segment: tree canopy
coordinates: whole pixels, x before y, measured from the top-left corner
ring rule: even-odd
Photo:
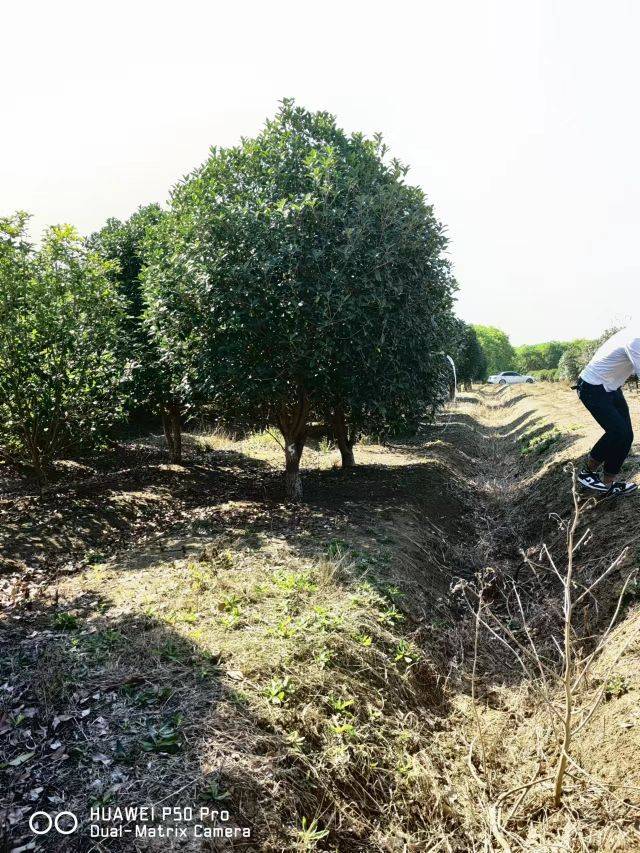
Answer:
[[[505,370],[513,370],[516,358],[515,352],[506,333],[496,327],[480,325],[473,326],[487,361],[487,371],[489,375],[497,374]]]
[[[415,426],[442,399],[443,352],[451,320],[452,295],[455,287],[445,250],[448,240],[421,190],[405,183],[406,167],[391,159],[380,137],[369,140],[358,134],[347,135],[326,112],[311,113],[287,101],[259,135],[233,148],[212,149],[209,159],[175,188],[167,217],[156,230],[143,276],[148,307],[147,320],[164,359],[188,385],[194,375],[200,389],[219,409],[254,426],[273,424],[282,430],[290,495],[299,494],[298,465],[311,418],[331,418],[344,426],[348,443],[362,427],[382,433]]]
[[[455,341],[453,355],[456,366],[457,378],[462,385],[467,387],[474,381],[481,381],[487,377],[487,360],[474,327],[465,323],[461,320],[455,319],[454,334]]]
[[[529,373],[533,371],[556,369],[565,350],[570,346],[570,342],[550,341],[537,344],[528,344],[515,347],[515,369],[522,373]]]

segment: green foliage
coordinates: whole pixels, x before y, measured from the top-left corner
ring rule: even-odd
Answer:
[[[190,388],[196,379],[198,388],[221,412],[252,427],[279,426],[285,438],[285,451],[292,496],[299,492],[297,471],[310,416],[327,417],[339,407],[354,429],[366,428],[379,434],[414,428],[441,401],[444,368],[442,356],[450,325],[452,294],[455,288],[445,251],[447,240],[421,190],[405,184],[406,168],[397,161],[387,162],[383,140],[345,134],[328,113],[310,113],[287,101],[258,136],[230,149],[212,149],[209,159],[173,190],[170,214],[157,225],[143,276],[150,325],[174,389]]]
[[[538,371],[546,371],[555,370],[564,352],[570,344],[568,342],[550,341],[544,343],[529,345],[523,345],[515,348],[515,369],[522,373],[534,375]]]
[[[539,455],[543,453],[558,442],[563,438],[563,433],[555,428],[550,427],[540,434],[533,430],[533,434],[526,433],[521,436],[519,440],[521,447],[520,449],[521,455],[526,456],[531,454],[535,455]]]
[[[41,248],[36,252],[26,241],[27,215],[18,214],[0,221],[0,444],[14,457],[28,461],[41,477],[56,454],[73,447],[95,445],[121,413],[120,394],[124,366],[119,338],[123,316],[122,301],[111,279],[116,266],[89,249],[72,227],[67,225],[55,226],[45,232]]]
[[[487,360],[474,327],[456,318],[453,327],[453,347],[450,346],[449,351],[454,359],[456,366],[456,372],[459,383],[463,385],[468,385],[474,381],[483,381],[487,375]]]
[[[162,754],[173,754],[180,751],[183,745],[183,737],[180,729],[181,723],[181,719],[177,714],[172,720],[164,723],[159,726],[152,726],[147,733],[146,737],[141,743],[142,750],[146,752],[152,752]]]
[[[79,625],[79,620],[77,616],[67,612],[62,611],[57,613],[53,616],[52,623],[53,627],[57,629],[71,631],[78,629]]]
[[[498,328],[490,326],[473,325],[475,331],[486,358],[488,375],[496,374],[506,370],[514,369],[515,357],[515,352],[506,334]]]
[[[538,381],[555,382],[559,381],[558,370],[556,369],[542,369],[540,370],[534,370],[526,371]]]
[[[578,379],[580,373],[592,358],[599,347],[620,329],[616,325],[608,328],[596,339],[578,339],[571,342],[567,347],[558,365],[558,378],[565,381],[574,382]]]
[[[143,321],[145,304],[140,276],[145,260],[145,243],[151,229],[159,223],[163,214],[158,204],[151,204],[140,208],[125,222],[112,218],[108,219],[104,226],[88,238],[88,246],[100,254],[105,260],[115,262],[111,276],[124,302],[125,314],[121,342],[131,364],[131,370],[126,388],[126,401],[130,409],[135,410],[148,403],[156,404],[162,402],[162,382],[159,370],[159,354]]]

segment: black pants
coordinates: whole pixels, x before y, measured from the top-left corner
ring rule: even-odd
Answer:
[[[633,442],[633,433],[628,406],[621,389],[607,393],[603,385],[595,385],[579,380],[577,388],[580,399],[598,423],[606,432],[594,446],[591,452],[592,458],[604,464],[604,474],[614,475],[618,474]]]

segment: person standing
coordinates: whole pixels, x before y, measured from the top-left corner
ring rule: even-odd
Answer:
[[[576,388],[580,400],[597,422],[605,431],[589,453],[584,467],[576,479],[586,488],[613,496],[631,493],[637,489],[637,484],[618,479],[623,464],[630,451],[634,437],[629,410],[622,388],[627,379],[634,374],[640,375],[640,329],[626,328],[617,332],[600,346],[580,375]]]

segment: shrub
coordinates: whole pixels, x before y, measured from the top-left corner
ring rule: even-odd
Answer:
[[[473,381],[483,381],[487,375],[487,360],[483,349],[479,341],[475,328],[456,318],[453,331],[453,345],[448,348],[455,362],[458,382],[464,387],[469,388]]]
[[[125,222],[112,218],[108,220],[101,230],[92,235],[89,242],[105,259],[118,262],[112,277],[125,303],[126,315],[122,330],[122,345],[132,365],[125,391],[125,397],[129,414],[133,416],[149,409],[161,415],[171,462],[181,462],[181,416],[191,403],[192,382],[186,380],[182,364],[167,358],[160,349],[157,340],[145,319],[145,297],[141,276],[149,246],[156,252],[168,251],[170,247],[164,245],[162,227],[163,211],[156,203],[140,208]]]
[[[559,381],[558,370],[556,369],[544,369],[540,370],[534,370],[529,372],[529,375],[533,376],[537,381],[555,382]]]
[[[26,213],[0,220],[0,439],[6,453],[14,458],[28,461],[39,476],[44,479],[48,464],[56,455],[69,448],[95,444],[120,413],[119,386],[123,376],[123,365],[118,355],[118,337],[123,317],[122,302],[110,278],[114,266],[89,250],[71,225],[54,226],[45,233],[40,250],[36,251],[26,242]]]

